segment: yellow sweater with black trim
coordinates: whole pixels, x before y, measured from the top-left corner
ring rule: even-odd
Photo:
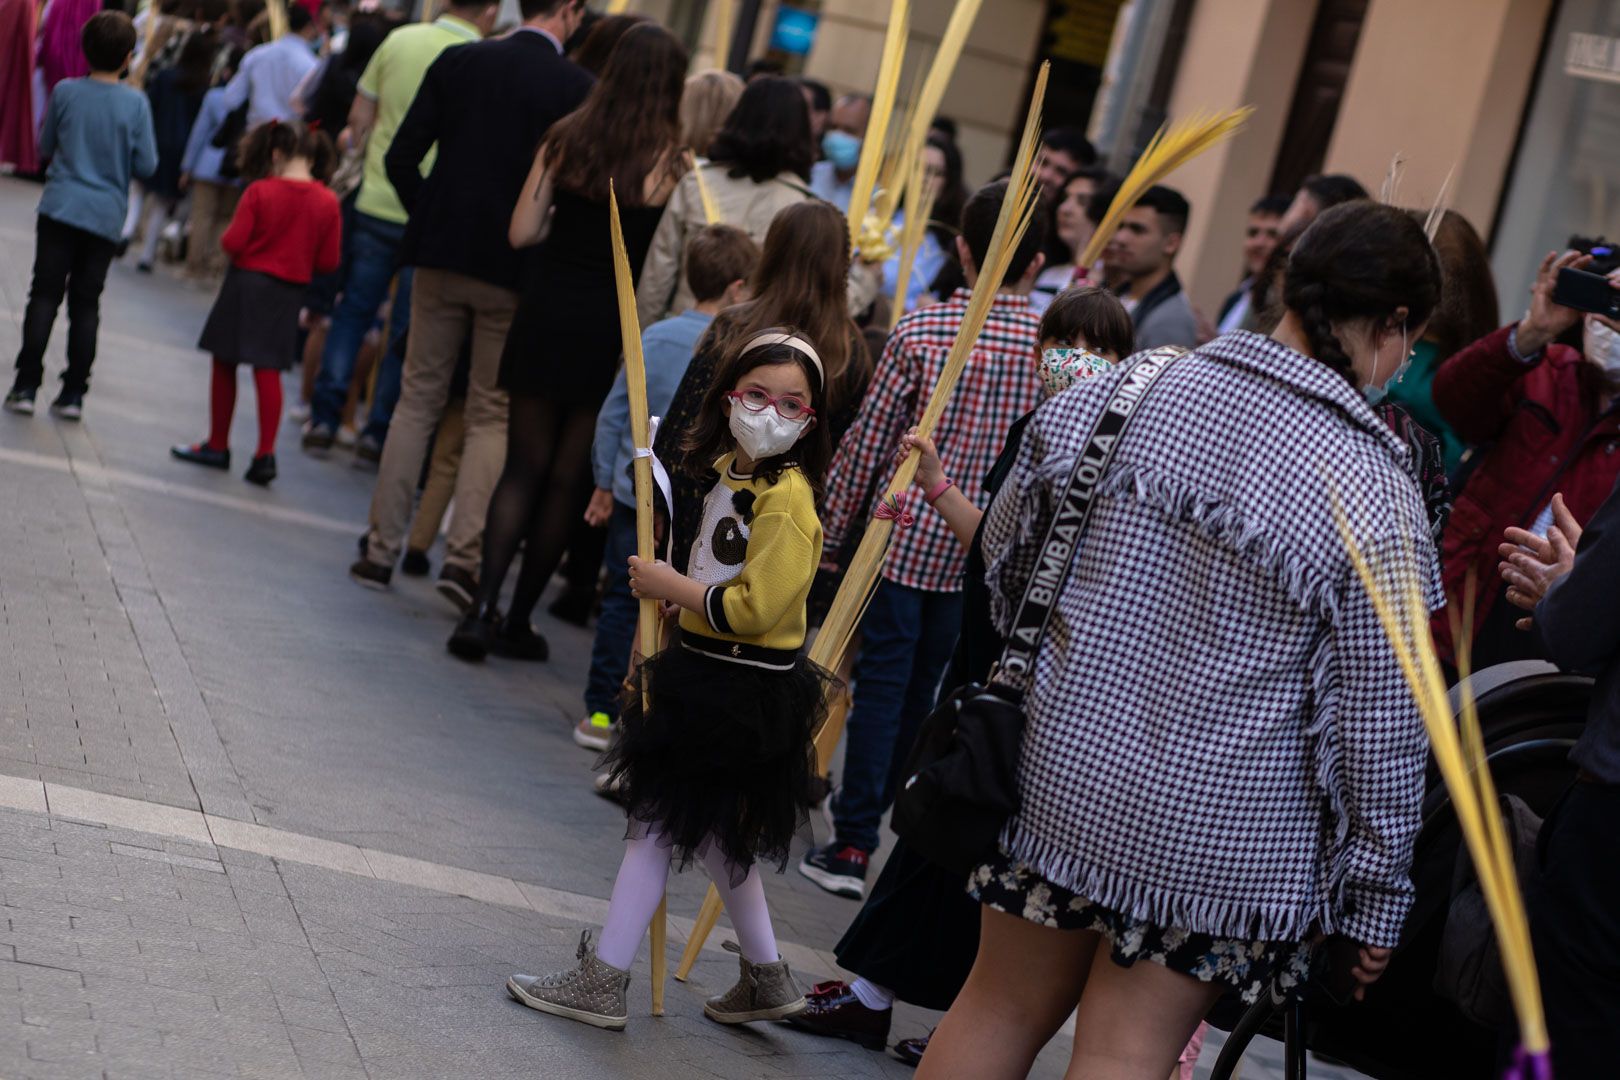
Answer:
[[[784,470],[773,485],[760,478],[738,475],[731,469],[735,454],[727,454],[714,464],[720,478],[705,500],[700,531],[692,546],[687,575],[708,587],[703,612],[682,609],[679,622],[683,633],[771,649],[798,650],[806,639],[806,603],[822,550],[822,533],[811,485],[797,468]]]

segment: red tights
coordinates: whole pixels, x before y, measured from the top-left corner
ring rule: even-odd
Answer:
[[[213,364],[210,402],[210,434],[206,445],[212,450],[227,450],[237,391],[236,365],[215,358]],[[277,370],[253,368],[253,376],[258,404],[259,440],[255,457],[273,454],[283,404],[281,373]]]

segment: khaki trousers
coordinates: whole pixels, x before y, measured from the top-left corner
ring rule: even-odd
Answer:
[[[241,195],[241,187],[194,180],[189,189],[191,197],[190,230],[187,245],[187,271],[194,277],[202,278],[222,274],[227,263],[220,245],[220,238],[230,222]]]
[[[454,507],[447,536],[445,562],[476,575],[480,566],[482,534],[487,507],[505,461],[508,412],[508,395],[497,386],[500,358],[518,302],[518,294],[457,272],[420,267],[415,270],[409,335],[403,371],[401,394],[388,431],[371,508],[367,559],[392,568],[411,520],[415,490],[433,434],[448,404],[450,387],[463,343],[471,339],[471,368],[464,411],[465,441],[453,495]]]
[[[427,476],[406,544],[406,550],[425,553],[432,547],[447,509],[453,496],[464,444],[464,400],[457,398],[447,405],[437,430]]]

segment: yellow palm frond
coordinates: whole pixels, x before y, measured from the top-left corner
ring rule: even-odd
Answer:
[[[952,395],[1033,214],[1040,191],[1033,171],[1049,67],[1042,63],[1012,169],[1009,185],[973,293],[941,375],[931,392],[917,426],[921,435],[931,434]],[[889,517],[876,517],[870,522],[809,654],[811,659],[832,671],[838,669],[871,594],[887,553],[894,523]],[[902,501],[915,476],[919,456],[914,452],[905,458],[888,484],[882,501],[892,504],[897,497]]]
[[[1404,567],[1377,566],[1365,555],[1335,492],[1333,506],[1336,524],[1361,584],[1366,591],[1421,714],[1439,770],[1448,791],[1492,920],[1518,1021],[1522,1050],[1531,1055],[1545,1055],[1549,1043],[1524,902],[1486,756],[1473,697],[1464,690],[1460,721],[1454,718],[1442,669],[1429,630],[1428,611],[1419,586],[1414,559],[1404,560]],[[1471,596],[1464,607],[1473,608]]]
[[[1090,241],[1078,260],[1078,266],[1087,267],[1094,265],[1126,214],[1131,210],[1146,191],[1193,158],[1237,133],[1252,113],[1252,108],[1245,107],[1230,112],[1198,115],[1160,128],[1124,180]]]

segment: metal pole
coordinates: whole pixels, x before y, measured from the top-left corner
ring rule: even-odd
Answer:
[[[728,70],[740,73],[746,68],[756,31],[763,0],[741,0],[728,56],[725,60],[724,67]]]

